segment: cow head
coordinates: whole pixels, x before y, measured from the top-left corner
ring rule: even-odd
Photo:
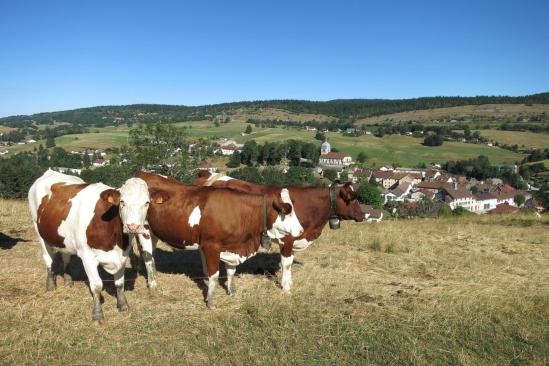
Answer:
[[[123,227],[124,233],[133,234],[139,234],[144,232],[144,226],[150,199],[147,185],[144,180],[137,178],[129,178],[119,190],[110,189],[102,192],[101,197],[104,200],[113,205],[119,206],[119,212]]]
[[[277,213],[277,217],[270,230],[268,230],[268,234],[271,239],[279,239],[285,236],[299,237],[304,231],[293,208],[293,204],[290,198],[288,189],[284,188],[281,191],[279,196],[275,197],[272,204]]]
[[[336,211],[339,218],[343,220],[355,220],[356,222],[360,222],[364,220],[365,216],[364,212],[360,208],[358,200],[358,196],[352,187],[352,184],[349,182],[338,188],[338,192],[336,204]]]

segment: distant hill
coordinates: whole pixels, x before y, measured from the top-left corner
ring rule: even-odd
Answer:
[[[431,97],[408,99],[345,99],[327,101],[283,100],[254,101],[198,106],[159,105],[155,104],[140,104],[120,106],[103,106],[70,110],[0,118],[0,125],[15,127],[21,127],[33,124],[51,124],[55,122],[68,122],[85,126],[93,125],[98,126],[132,122],[132,123],[161,121],[170,122],[193,121],[211,119],[221,114],[229,116],[239,110],[245,109],[249,112],[257,111],[268,108],[288,111],[294,113],[300,113],[313,114],[345,120],[354,120],[394,113],[471,105],[498,104],[549,104],[549,92],[531,95],[515,97],[503,96],[451,97]]]

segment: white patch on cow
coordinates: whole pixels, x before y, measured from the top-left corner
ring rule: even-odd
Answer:
[[[254,253],[246,257],[247,256],[241,256],[235,253],[229,252],[221,252],[220,254],[220,258],[223,262],[233,266],[236,266],[244,262],[248,259],[254,256],[255,256],[256,253]]]
[[[234,179],[234,178],[225,175],[225,176],[218,177],[216,180],[217,181],[228,181]]]
[[[199,206],[196,206],[191,213],[190,217],[189,215],[188,223],[191,228],[199,224],[201,217],[201,212]]]
[[[295,240],[293,244],[293,250],[296,251],[302,251],[308,248],[312,243],[312,241],[308,241],[307,239],[298,239],[300,240]]]
[[[200,245],[196,243],[195,243],[191,245],[189,245],[184,247],[183,250],[193,251],[196,250],[200,249]]]
[[[287,188],[283,188],[280,194],[281,200],[285,203],[292,205],[292,210],[290,214],[286,215],[278,214],[276,219],[271,229],[267,231],[268,236],[272,239],[280,239],[284,237],[289,235],[295,237],[299,237],[303,232],[303,228],[300,223],[293,207],[294,207],[290,197],[289,192]]]
[[[211,276],[209,276],[208,281],[208,287],[207,296],[207,300],[209,300],[213,299],[214,294],[216,285],[218,280],[219,275],[219,271],[217,271]]]
[[[289,292],[291,288],[292,284],[292,280],[291,267],[293,262],[294,256],[292,255],[288,257],[285,257],[281,255],[281,262],[282,272],[281,285],[282,289],[286,292]]]
[[[91,249],[95,255],[96,261],[101,265],[102,265],[106,272],[113,274],[117,273],[124,266],[126,262],[127,255],[127,251],[123,251],[120,247],[116,245],[113,249],[109,251],[105,251],[96,249]]]
[[[150,199],[148,187],[145,181],[139,178],[129,178],[122,186],[119,190],[120,194],[120,217],[124,226],[124,232],[132,232],[127,230],[128,225],[137,227],[137,232],[132,233],[142,233],[144,230],[144,224],[146,220],[146,216]]]

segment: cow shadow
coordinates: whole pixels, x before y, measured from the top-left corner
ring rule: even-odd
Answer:
[[[81,259],[77,255],[72,255],[67,270],[71,275],[74,282],[85,282],[89,288],[89,282]],[[110,295],[116,297],[116,289],[113,276],[105,271],[101,266],[98,266],[99,274],[103,282],[103,289]],[[135,287],[135,281],[138,276],[137,269],[126,267],[124,275],[125,278],[124,291],[133,291]],[[64,272],[61,253],[56,253],[53,259],[52,268],[55,275],[62,277]],[[63,283],[63,278],[57,277],[57,281],[58,285]]]
[[[25,239],[17,237],[13,237],[8,235],[1,232],[0,233],[0,248],[1,250],[5,250],[12,249],[17,243],[24,242],[30,242],[30,240]]]
[[[167,251],[160,248],[156,248],[154,255],[156,267],[157,271],[162,273],[177,274],[182,274],[193,280],[206,298],[207,290],[207,278],[203,271],[201,256],[199,250],[181,250]],[[274,253],[257,253],[256,255],[237,267],[236,278],[241,274],[263,275],[268,279],[276,282],[276,274],[280,267],[280,253],[272,252]],[[226,271],[224,265],[220,265],[220,274],[222,286],[227,290],[226,283]]]

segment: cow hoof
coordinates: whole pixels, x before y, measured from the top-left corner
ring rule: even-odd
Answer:
[[[149,281],[148,284],[148,288],[152,290],[158,289],[157,288],[157,283],[154,279],[153,281]]]
[[[100,322],[104,320],[103,312],[101,311],[94,311],[92,315],[92,320],[95,322]]]
[[[93,324],[97,327],[101,326],[103,324],[103,320],[93,320]]]
[[[206,304],[209,309],[215,309],[216,305],[215,307],[215,301],[212,299],[206,301]]]
[[[234,285],[228,287],[228,295],[231,296],[235,296],[236,292],[236,286]]]
[[[71,275],[65,274],[64,277],[64,285],[67,286],[72,287],[73,285],[73,280]]]
[[[50,278],[50,279],[47,280],[46,287],[47,291],[54,291],[56,288],[56,284],[54,280]]]
[[[124,304],[118,304],[117,307],[119,312],[125,312],[129,310],[129,307],[127,303],[122,303]]]

